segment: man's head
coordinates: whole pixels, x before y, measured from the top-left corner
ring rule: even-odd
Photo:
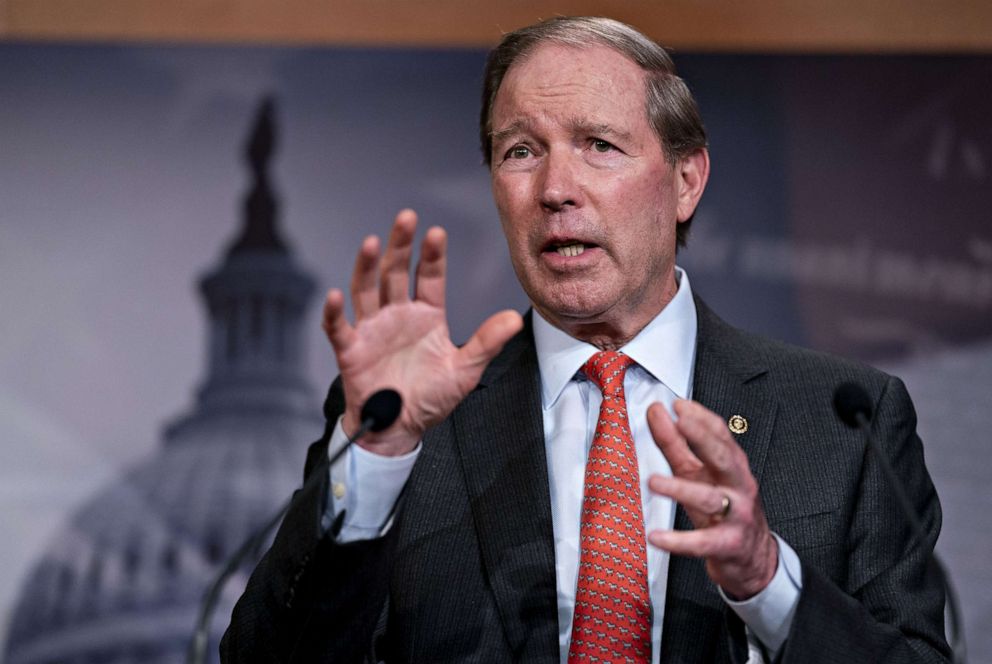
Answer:
[[[659,78],[667,79],[665,99],[684,86],[675,79],[664,51],[628,27],[605,19],[559,19],[509,35],[490,59],[483,126],[494,197],[517,276],[538,313],[566,332],[604,347],[622,345],[647,324],[673,297],[677,229],[690,220],[707,181],[709,162],[698,114],[687,91],[679,113],[696,119],[694,131],[659,132],[659,127],[680,126],[671,113],[653,112]],[[526,48],[514,48],[514,58],[498,55],[522,33],[547,32],[542,26],[554,26],[553,36],[526,37]],[[625,49],[604,41],[603,30],[589,32],[589,26],[606,28],[624,37]],[[659,57],[633,57],[627,54],[635,45]],[[641,64],[650,61],[664,67],[662,74]]]
[[[499,44],[489,53],[484,75],[480,121],[480,141],[485,164],[492,166],[492,107],[497,93],[508,70],[540,44],[553,43],[581,47],[598,44],[611,48],[634,62],[645,71],[646,80],[645,108],[650,121],[664,148],[666,156],[672,163],[696,150],[707,147],[707,139],[695,99],[682,79],[678,76],[672,59],[664,48],[630,26],[612,19],[600,17],[556,17],[506,34]],[[691,219],[677,226],[678,245],[686,245]]]

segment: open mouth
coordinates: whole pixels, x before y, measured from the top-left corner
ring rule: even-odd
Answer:
[[[559,255],[564,256],[572,257],[580,255],[585,251],[586,247],[584,243],[569,243],[571,244],[560,245],[555,247],[555,250]]]
[[[563,257],[575,257],[596,246],[590,243],[586,243],[574,240],[565,240],[567,241],[555,242],[550,243],[545,247],[544,251],[549,252],[554,252]]]

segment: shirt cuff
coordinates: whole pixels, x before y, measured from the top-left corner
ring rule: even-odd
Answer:
[[[778,545],[778,566],[771,582],[760,592],[747,600],[735,601],[731,599],[719,588],[720,595],[727,604],[747,626],[749,639],[756,637],[774,660],[787,638],[799,599],[802,586],[801,563],[797,554],[783,539],[773,533]]]
[[[328,503],[322,522],[325,529],[330,528],[337,516],[343,513],[343,521],[335,540],[341,543],[378,537],[384,534],[388,527],[387,521],[419,455],[422,446],[419,442],[414,450],[402,456],[386,456],[373,453],[357,445],[351,445],[330,470],[330,487]],[[338,418],[328,448],[330,457],[346,443],[348,437],[343,433],[342,418]]]

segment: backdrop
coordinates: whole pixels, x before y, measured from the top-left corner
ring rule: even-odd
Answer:
[[[413,206],[426,224],[443,224],[450,233],[450,312],[453,335],[463,340],[483,318],[501,307],[527,307],[511,271],[477,144],[477,112],[483,51],[461,51],[101,46],[0,44],[0,534],[0,636],[20,616],[4,651],[8,662],[41,661],[37,644],[57,633],[98,661],[181,661],[179,635],[192,611],[188,597],[170,644],[154,643],[156,619],[130,621],[167,601],[152,583],[141,597],[99,613],[58,608],[80,565],[73,551],[97,548],[86,508],[139,467],[158,483],[184,485],[161,464],[163,426],[193,406],[196,388],[207,376],[207,314],[194,287],[197,277],[218,266],[242,223],[241,200],[253,181],[242,155],[261,97],[275,96],[277,140],[269,177],[280,202],[278,225],[298,268],[317,282],[300,339],[314,408],[336,368],[316,321],[321,292],[347,284],[355,249],[365,234],[386,232],[397,209]],[[992,457],[987,421],[992,408],[992,142],[992,57],[781,56],[677,54],[677,64],[699,99],[712,144],[713,174],[681,262],[696,289],[729,321],[757,332],[870,361],[905,378],[918,407],[928,463],[945,507],[940,546],[962,597],[973,662],[991,661],[992,585],[992,504],[985,477]],[[287,472],[265,491],[272,506],[292,487],[312,425],[285,447]],[[129,649],[112,653],[102,644],[100,618],[134,637]],[[129,577],[107,571],[99,566],[93,592]],[[103,519],[137,519],[126,500],[115,500],[120,513]],[[239,503],[201,507],[237,519]],[[46,582],[45,565],[71,571]],[[202,481],[228,482],[222,466]],[[121,554],[123,570],[137,562]]]

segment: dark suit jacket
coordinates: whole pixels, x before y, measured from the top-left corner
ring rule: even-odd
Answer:
[[[558,631],[552,525],[537,363],[529,322],[489,366],[480,383],[448,419],[425,435],[423,449],[404,492],[396,521],[385,538],[339,546],[319,528],[327,491],[326,436],[311,447],[306,470],[322,474],[297,500],[238,603],[221,647],[224,662],[346,662],[366,659],[393,662],[559,662]],[[750,425],[737,439],[748,455],[771,527],[797,551],[803,563],[803,589],[781,661],[793,662],[939,662],[948,655],[943,633],[943,591],[926,566],[940,526],[940,506],[925,468],[912,405],[900,381],[867,367],[752,336],[730,327],[697,301],[699,320],[693,398],[725,417],[742,414]],[[661,651],[661,662],[731,662],[747,658],[743,625],[723,603],[699,560],[671,557]],[[838,421],[832,410],[832,390],[842,381],[857,381],[868,390],[875,404],[874,434],[887,452],[930,533],[925,546],[910,547],[911,535],[874,460],[865,456],[861,436]],[[333,423],[344,406],[341,391],[332,387],[327,408]],[[676,528],[692,527],[681,508],[677,509]]]

